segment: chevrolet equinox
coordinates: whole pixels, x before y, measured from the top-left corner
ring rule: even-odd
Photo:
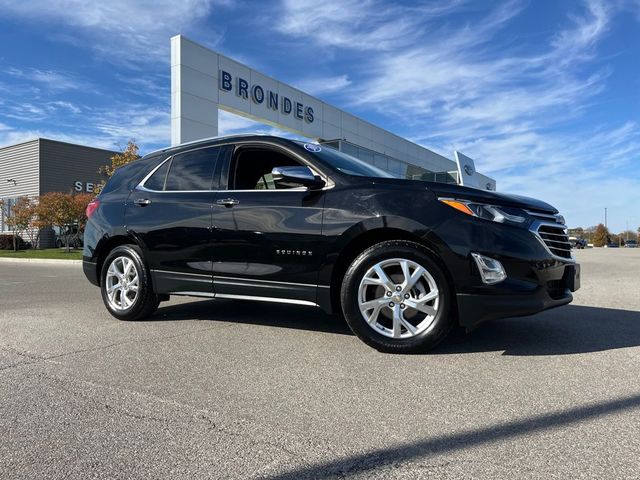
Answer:
[[[106,309],[117,318],[130,321],[148,317],[171,295],[237,299],[317,306],[329,313],[343,314],[352,331],[363,341],[381,351],[410,353],[429,350],[458,325],[468,330],[488,319],[526,315],[569,303],[580,282],[580,267],[573,259],[564,219],[553,206],[538,200],[448,184],[402,179],[322,144],[301,142],[270,136],[244,135],[204,140],[157,151],[118,169],[87,209],[88,220],[84,237],[83,270],[90,282],[100,287]]]

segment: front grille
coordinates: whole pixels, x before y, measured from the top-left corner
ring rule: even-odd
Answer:
[[[550,252],[557,257],[571,259],[571,247],[564,223],[564,218],[558,214],[553,214],[536,210],[526,210],[526,212],[537,220],[532,226],[532,230],[539,235]]]
[[[555,226],[547,224],[540,224],[537,230],[539,236],[540,236],[551,253],[559,257],[566,258],[571,258],[571,246],[564,226]]]

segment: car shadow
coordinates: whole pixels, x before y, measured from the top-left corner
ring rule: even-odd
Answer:
[[[631,347],[640,346],[640,312],[636,311],[573,305],[569,305],[531,316],[492,321],[482,324],[475,330],[465,336],[454,338],[438,347],[433,353],[474,353],[492,351],[504,351],[504,355],[528,356],[533,355],[562,355],[603,351]]]
[[[171,305],[161,303],[160,307],[148,321],[165,321],[202,320],[259,325],[313,331],[335,334],[353,335],[351,331],[343,319],[337,316],[329,315],[317,308],[312,308],[298,305],[221,299],[203,300]]]
[[[562,355],[603,351],[629,347],[640,346],[640,312],[636,311],[570,305],[531,316],[486,322],[467,335],[455,335],[433,350],[430,354],[452,354],[503,351],[504,355],[532,356],[539,355]],[[325,314],[321,310],[304,306],[216,299],[188,302],[177,304],[163,304],[148,321],[168,321],[197,320],[239,323],[322,332],[332,334],[353,335],[345,321],[338,316]]]

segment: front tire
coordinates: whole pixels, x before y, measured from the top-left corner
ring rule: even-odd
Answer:
[[[149,272],[144,262],[142,252],[137,246],[129,245],[121,245],[112,250],[104,261],[101,274],[101,292],[103,301],[110,314],[121,320],[138,320],[149,316],[158,308],[159,298],[153,291]]]
[[[382,242],[367,249],[354,260],[344,276],[341,292],[341,304],[348,325],[361,340],[380,351],[394,353],[419,353],[433,348],[450,333],[455,323],[452,313],[452,292],[443,271],[426,249],[417,243],[399,240]]]

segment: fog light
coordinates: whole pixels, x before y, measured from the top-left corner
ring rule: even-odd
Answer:
[[[475,253],[471,254],[475,261],[484,284],[496,284],[506,279],[507,275],[501,263],[497,260]]]

